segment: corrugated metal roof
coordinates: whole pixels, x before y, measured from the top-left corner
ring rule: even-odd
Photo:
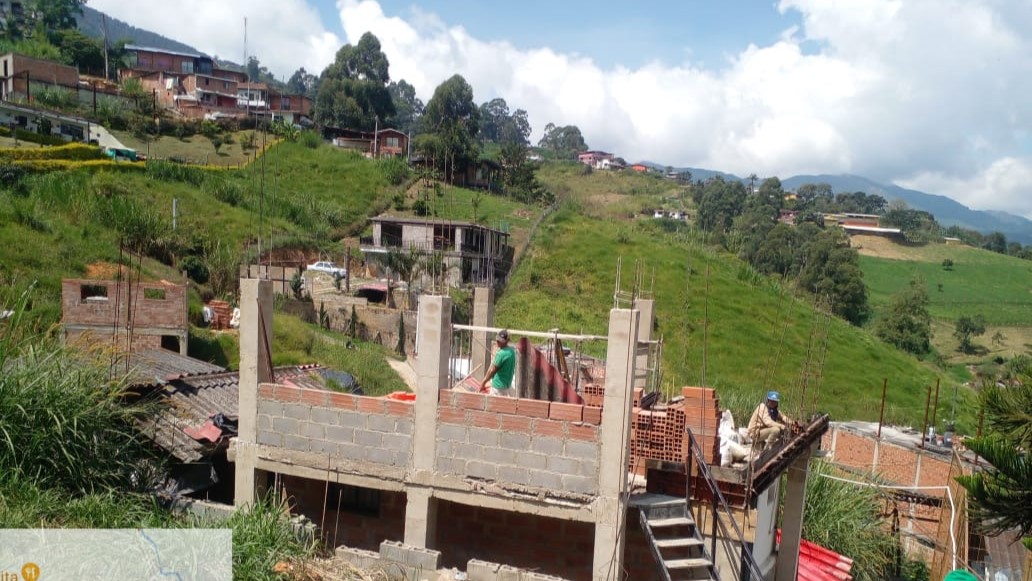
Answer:
[[[1003,572],[1011,579],[1019,579],[1025,568],[1025,563],[1029,553],[1021,542],[1020,531],[1015,529],[999,535],[985,537],[985,545],[989,558],[986,565],[994,572]]]
[[[179,377],[170,380],[157,391],[162,409],[141,424],[141,430],[159,446],[184,462],[196,462],[228,444],[229,435],[223,429],[223,436],[214,442],[199,441],[189,435],[185,430],[195,430],[202,427],[218,413],[228,420],[236,421],[238,415],[239,381],[239,371],[226,372],[221,372]],[[274,369],[275,382],[296,381],[324,369],[316,365],[281,367]],[[305,381],[305,387],[320,388],[321,384]]]
[[[225,371],[223,367],[171,351],[162,349],[135,352],[131,355],[130,362],[129,384],[136,386],[156,386],[166,384],[169,380],[190,375],[217,373]]]

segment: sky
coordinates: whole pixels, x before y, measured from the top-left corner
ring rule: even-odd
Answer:
[[[457,72],[471,84],[478,104],[499,97],[528,112],[535,142],[547,123],[578,125],[590,147],[615,153],[630,162],[645,160],[677,167],[698,167],[745,175],[789,177],[798,174],[853,174],[953,198],[975,209],[1003,210],[1032,218],[1032,11],[1029,0],[652,0],[612,4],[574,0],[495,2],[466,0],[177,0],[177,10],[155,10],[153,0],[89,0],[90,7],[232,61],[244,60],[244,16],[247,20],[247,51],[284,80],[300,67],[319,74],[340,48],[370,30],[379,38],[394,80],[406,79],[427,102],[436,86]]]

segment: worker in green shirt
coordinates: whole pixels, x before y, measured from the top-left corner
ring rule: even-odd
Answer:
[[[515,371],[516,357],[516,350],[509,346],[509,334],[507,330],[502,330],[495,336],[498,349],[490,367],[481,384],[480,388],[481,392],[488,392],[488,382],[490,382],[490,394],[505,397],[513,397],[512,383]]]

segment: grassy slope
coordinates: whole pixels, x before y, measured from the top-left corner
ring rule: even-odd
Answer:
[[[217,154],[209,138],[199,134],[182,139],[171,136],[163,136],[146,141],[137,138],[130,131],[111,131],[112,135],[125,145],[153,159],[175,157],[195,163],[222,166],[237,166],[246,163],[254,157],[254,149],[246,150],[242,146],[253,131],[237,131],[232,133],[232,143],[221,146]],[[256,136],[256,145],[261,146],[262,135],[259,131]]]
[[[605,217],[607,209],[584,204],[558,212],[544,224],[498,306],[497,321],[515,328],[546,329],[558,327],[566,331],[605,335],[615,282],[617,257],[623,257],[624,290],[629,290],[635,261],[642,260],[649,280],[654,271],[658,329],[664,340],[664,384],[666,388],[702,382],[703,344],[707,346],[706,383],[720,388],[723,399],[749,402],[759,401],[769,385],[786,392],[788,410],[799,409],[802,392],[799,379],[814,321],[814,312],[805,300],[788,302],[777,285],[757,275],[733,256],[719,254],[662,231],[649,219],[628,220],[622,217]],[[877,419],[882,379],[890,380],[886,420],[920,425],[924,413],[925,387],[936,382],[936,373],[926,365],[883,344],[868,333],[834,319],[830,327],[828,350],[818,408],[839,419]],[[633,181],[651,178],[595,175],[586,178],[564,177],[572,197],[589,201],[605,194],[613,207],[630,208],[650,203],[644,195],[631,196],[619,194],[635,187]],[[777,359],[772,383],[767,380],[773,359]],[[974,418],[962,416],[962,425],[971,426]],[[703,341],[707,307],[709,324]],[[963,389],[960,396],[965,400],[972,396]],[[550,175],[573,171],[561,168]],[[607,193],[605,179],[613,186]]]

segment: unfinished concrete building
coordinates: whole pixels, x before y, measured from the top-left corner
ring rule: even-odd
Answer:
[[[292,500],[293,511],[307,515],[337,554],[360,566],[382,566],[415,580],[442,566],[465,570],[470,580],[523,579],[613,580],[692,579],[795,579],[808,459],[828,424],[824,415],[779,447],[757,458],[748,481],[737,475],[720,482],[708,465],[714,450],[708,422],[719,405],[711,389],[685,388],[681,406],[664,406],[635,385],[643,345],[649,341],[653,301],[637,300],[632,307],[610,311],[604,378],[580,404],[546,399],[496,397],[458,390],[450,369],[458,333],[467,332],[476,358],[487,358],[493,330],[490,291],[477,289],[473,326],[452,325],[449,297],[421,296],[419,306],[416,369],[418,380],[414,401],[375,398],[273,383],[268,350],[273,289],[266,281],[242,280],[239,436],[231,443],[230,458],[235,464],[235,503],[245,505],[269,490]],[[789,468],[780,549],[775,546],[779,477]],[[743,517],[731,506],[736,503],[750,513]]]
[[[65,341],[72,343],[79,341],[106,341],[125,352],[164,349],[186,355],[188,342],[187,286],[164,281],[136,283],[125,280],[65,279],[62,283],[62,325]]]

